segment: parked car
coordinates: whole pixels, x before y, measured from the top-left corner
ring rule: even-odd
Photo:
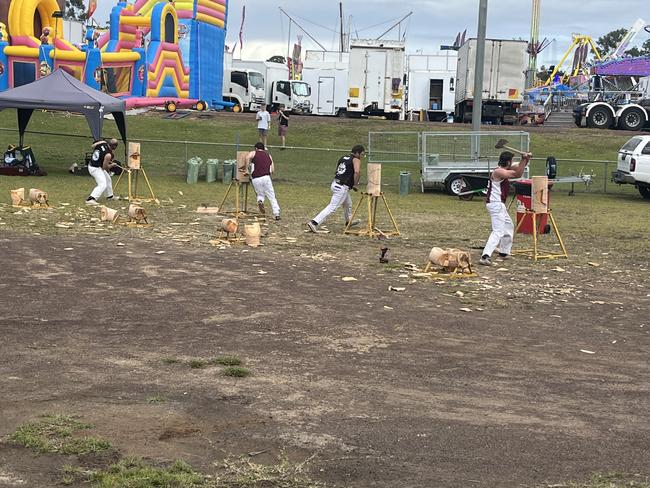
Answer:
[[[622,184],[633,184],[639,191],[643,198],[650,199],[650,135],[633,137],[624,144],[619,151],[618,158],[617,170],[612,173],[612,179],[615,183]]]

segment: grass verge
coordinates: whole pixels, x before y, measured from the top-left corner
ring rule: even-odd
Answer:
[[[80,431],[90,429],[92,425],[81,422],[72,416],[60,415],[46,415],[36,422],[30,422],[22,425],[10,436],[10,440],[40,453],[53,453],[69,455],[73,454],[77,455],[102,452],[111,448],[111,444],[104,440],[93,437],[77,437],[76,434]]]
[[[231,366],[224,368],[223,373],[225,376],[234,377],[246,377],[251,375],[251,371],[246,368],[238,366]]]

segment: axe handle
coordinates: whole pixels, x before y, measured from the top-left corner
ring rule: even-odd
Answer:
[[[514,153],[519,154],[523,156],[527,152],[522,151],[506,145],[505,145],[501,147],[508,150],[509,150]]]

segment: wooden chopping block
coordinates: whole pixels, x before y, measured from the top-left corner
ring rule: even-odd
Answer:
[[[12,190],[11,191],[11,196],[12,204],[16,206],[17,206],[21,205],[24,201],[25,195],[25,188],[20,188]]]
[[[259,246],[260,244],[261,228],[259,222],[252,222],[254,223],[244,225],[245,241],[248,246],[255,247]]]
[[[142,222],[147,222],[146,213],[145,209],[139,205],[131,204],[128,209],[128,214],[131,219],[139,223]]]
[[[118,220],[119,216],[119,212],[117,210],[104,206],[102,206],[100,210],[100,219],[103,221],[107,221],[113,223],[114,223]]]
[[[46,192],[40,189],[32,188],[29,192],[29,198],[32,204],[48,205],[48,196]]]
[[[227,234],[236,233],[238,229],[239,225],[237,220],[233,218],[226,218],[221,221],[221,226],[222,230],[226,232]]]

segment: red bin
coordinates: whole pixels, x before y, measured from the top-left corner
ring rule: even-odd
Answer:
[[[533,223],[532,214],[526,212],[526,210],[532,210],[532,204],[531,194],[532,184],[532,180],[527,179],[525,180],[519,180],[513,183],[515,188],[515,192],[517,207],[516,222],[517,232],[523,234],[533,234]],[[546,234],[550,232],[550,226],[548,223],[548,214],[537,214],[537,234]],[[550,208],[550,191],[548,194],[548,204]],[[549,183],[548,188],[551,189],[553,183]]]

